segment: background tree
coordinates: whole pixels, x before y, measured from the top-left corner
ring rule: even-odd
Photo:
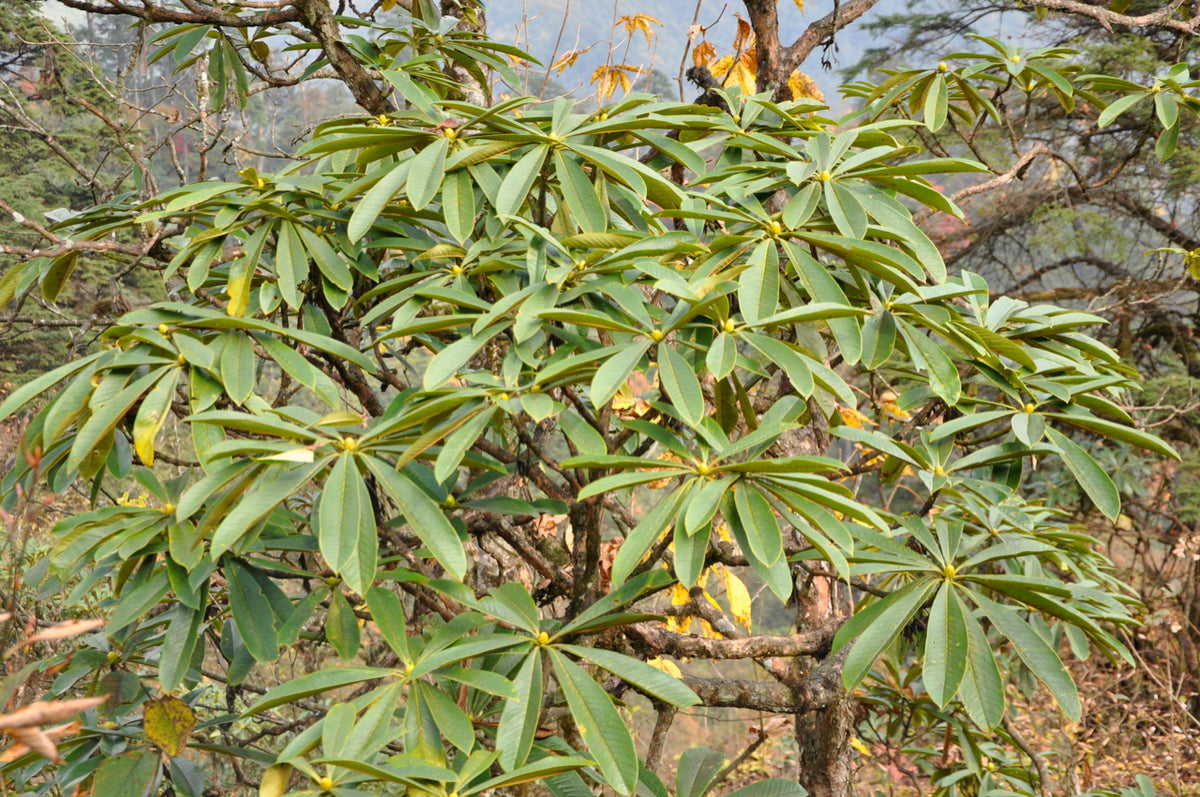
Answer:
[[[43,482],[55,491],[86,484],[96,507],[58,523],[56,545],[29,580],[80,600],[101,583],[119,597],[104,633],[90,638],[48,691],[59,696],[82,682],[111,696],[52,769],[32,748],[5,767],[13,780],[49,791],[88,783],[97,795],[125,783],[195,795],[204,787],[194,753],[221,755],[237,783],[266,793],[352,794],[363,787],[464,795],[536,781],[561,796],[596,786],[664,793],[657,771],[676,710],[697,704],[796,716],[800,785],[815,795],[847,794],[853,775],[854,689],[884,655],[884,671],[921,685],[927,714],[946,737],[937,789],[1048,789],[1046,769],[984,766],[998,740],[1029,750],[1007,716],[1006,676],[1040,680],[1072,719],[1081,709],[1061,648],[1131,656],[1114,633],[1131,622],[1129,595],[1064,511],[1033,496],[1027,481],[1034,461],[1056,460],[1106,517],[1120,517],[1120,495],[1110,476],[1069,434],[1074,429],[1169,456],[1173,449],[1136,427],[1120,403],[1136,376],[1111,348],[1079,332],[1099,317],[994,295],[978,273],[953,274],[912,215],[962,214],[925,176],[975,173],[987,167],[904,144],[911,121],[825,120],[819,103],[785,90],[807,38],[789,47],[775,69],[769,35],[756,36],[758,96],[714,88],[725,110],[629,96],[582,115],[568,98],[480,103],[519,52],[484,38],[474,9],[417,2],[401,27],[334,15],[320,0],[241,8],[70,3],[154,25],[159,56],[204,66],[196,119],[246,100],[255,89],[331,69],[370,115],[321,124],[290,166],[109,201],[43,234],[58,250],[13,267],[4,278],[20,290],[65,280],[79,251],[104,251],[160,273],[165,300],[134,309],[104,328],[101,347],[15,391],[0,407],[3,419],[62,381],[66,385],[31,419],[21,456],[5,481],[13,507]],[[995,50],[869,89],[874,114],[905,102],[935,133],[952,113],[969,128],[1000,117],[992,86],[1073,107],[1076,90],[1117,91],[1113,117],[1133,90],[1104,76],[1081,78],[1062,47],[1020,52],[992,42]],[[730,772],[702,749],[679,759],[676,793],[701,794]],[[633,707],[642,694],[656,716],[642,756],[614,700]],[[287,34],[318,58],[282,68],[266,42]],[[1185,116],[1195,112],[1190,76],[1178,71],[1161,89]],[[754,672],[724,677],[670,660],[754,662]],[[809,28],[818,42],[855,18],[850,6]],[[795,781],[761,781],[751,793],[801,793]],[[748,3],[751,30],[765,30],[767,8]],[[224,684],[225,713],[211,704],[211,681]],[[372,38],[342,34],[341,25],[362,25]],[[1003,173],[967,195],[1007,183]]]

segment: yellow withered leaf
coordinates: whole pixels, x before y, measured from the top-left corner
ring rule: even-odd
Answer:
[[[683,678],[682,673],[677,665],[672,661],[658,657],[647,659],[646,663],[653,667],[673,676],[677,678]]]
[[[789,77],[788,84],[794,100],[805,98],[812,99],[823,103],[825,99],[822,91],[817,87],[813,79],[805,73],[795,69]]]
[[[862,429],[868,426],[877,426],[878,424],[855,408],[838,405],[837,409],[845,425],[855,428]]]
[[[260,785],[259,797],[282,797],[286,792],[292,773],[293,767],[288,764],[276,764],[269,767],[263,774]]]
[[[751,634],[752,614],[752,600],[747,588],[742,580],[727,568],[724,568],[724,577],[727,596],[735,622],[746,630],[747,634]]]
[[[191,709],[180,699],[166,695],[161,698],[147,703],[144,710],[144,729],[149,740],[171,757],[177,756],[182,750],[195,723],[195,716]]]
[[[626,35],[632,35],[639,30],[644,34],[648,45],[652,43],[654,33],[650,27],[651,24],[662,26],[662,22],[656,18],[646,14],[638,13],[638,14],[622,16],[617,21],[618,26],[624,24]]]

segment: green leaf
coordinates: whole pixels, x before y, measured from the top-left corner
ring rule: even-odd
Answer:
[[[967,649],[965,673],[959,693],[964,707],[974,723],[982,729],[990,730],[1001,722],[1005,711],[1006,703],[1003,685],[992,651],[981,625],[969,611],[962,607],[967,633]],[[956,593],[952,593],[952,599],[962,604]]]
[[[937,132],[945,124],[948,110],[948,92],[945,78],[940,74],[936,74],[926,89],[926,99],[924,109],[924,121],[932,132]]]
[[[889,311],[884,310],[866,321],[862,328],[862,365],[869,369],[876,369],[883,365],[891,356],[894,350],[897,329],[894,315]]]
[[[746,552],[764,565],[770,566],[780,559],[783,553],[782,533],[777,519],[769,503],[759,490],[743,481],[732,488],[737,513],[750,545],[750,550]]]
[[[738,302],[746,322],[750,324],[757,324],[763,319],[774,314],[778,302],[780,277],[774,240],[767,239],[758,244],[748,258],[749,266],[739,277]]]
[[[275,624],[275,615],[267,598],[246,564],[235,558],[227,558],[225,572],[228,583],[229,602],[240,634],[252,656],[259,662],[273,662],[278,656],[278,630]]]
[[[737,350],[736,340],[733,335],[720,331],[706,355],[705,362],[707,368],[718,380],[723,379],[733,371],[736,362]]]
[[[252,340],[248,334],[240,331],[229,330],[221,334],[220,339],[224,341],[219,364],[220,376],[230,399],[239,406],[244,405],[249,396],[253,394],[255,385],[255,357]]]
[[[288,681],[270,690],[244,712],[242,716],[250,716],[272,708],[294,702],[309,696],[375,679],[398,676],[400,674],[394,669],[370,667],[341,667],[313,672]]]
[[[460,244],[464,244],[471,235],[475,224],[476,208],[474,185],[467,169],[459,169],[446,176],[442,190],[442,207],[448,230]]]
[[[629,576],[656,541],[660,538],[670,522],[676,515],[681,504],[690,492],[685,489],[675,491],[668,496],[659,498],[654,505],[628,534],[618,551],[612,566],[611,584],[613,588],[620,586]]]
[[[608,650],[570,645],[557,645],[558,649],[570,652],[598,665],[643,691],[672,705],[683,708],[698,704],[700,700],[693,692],[678,679],[637,659]]]
[[[457,372],[462,368],[495,336],[511,325],[511,321],[506,320],[488,327],[477,334],[463,336],[438,352],[429,363],[423,378],[423,388],[427,391],[435,390],[454,378]]]
[[[133,426],[132,433],[134,448],[142,462],[148,466],[153,465],[155,452],[154,442],[157,435],[164,424],[170,411],[181,369],[175,368],[168,370],[167,374],[155,384],[143,399]]]
[[[576,664],[551,647],[550,654],[554,663],[554,669],[574,720],[588,750],[595,759],[609,786],[619,794],[630,795],[636,786],[639,760],[628,726],[620,716],[607,693]]]
[[[961,381],[954,363],[940,346],[921,331],[902,322],[897,326],[908,345],[909,354],[918,368],[927,372],[930,378],[930,387],[951,406],[956,405],[961,395]]]
[[[808,791],[794,780],[786,778],[767,778],[733,791],[728,797],[808,797]]]
[[[285,222],[280,224],[277,232],[276,265],[277,282],[280,294],[289,307],[299,308],[301,300],[299,286],[308,276],[308,258],[303,243],[295,225]]]
[[[1071,722],[1078,722],[1081,716],[1082,708],[1077,688],[1070,674],[1053,648],[1024,620],[1011,608],[990,600],[978,592],[971,592],[970,597],[979,606],[1001,635],[1007,639],[1023,662],[1047,687]]]
[[[495,208],[496,213],[503,216],[515,215],[524,203],[542,167],[550,145],[542,144],[530,150],[513,166],[502,182],[496,199]]]
[[[352,244],[358,242],[373,225],[383,209],[407,181],[413,164],[411,159],[404,158],[386,168],[386,173],[363,196],[357,203],[347,226],[347,236]]]
[[[904,629],[924,604],[930,594],[937,586],[937,582],[927,578],[920,578],[894,592],[871,607],[874,611],[872,619],[853,644],[843,666],[843,683],[848,690],[854,689],[870,671],[876,660]]]
[[[543,667],[541,650],[535,648],[526,658],[518,671],[514,683],[518,696],[504,703],[497,732],[496,748],[501,766],[507,771],[512,771],[525,763],[533,744],[540,719],[543,690]]]
[[[330,567],[358,594],[365,594],[375,577],[378,549],[376,523],[368,489],[354,462],[355,454],[345,451],[337,459],[324,486],[319,503],[319,543],[321,552]]]
[[[423,209],[437,194],[441,188],[445,173],[445,161],[450,141],[444,137],[440,137],[412,158],[412,166],[406,186],[406,191],[413,208],[417,210]]]
[[[725,763],[725,755],[705,747],[693,747],[684,751],[680,757],[676,777],[677,797],[702,797]]]
[[[77,432],[68,460],[73,465],[77,465],[101,448],[101,441],[112,433],[117,424],[149,388],[164,375],[164,368],[152,371],[121,391],[99,407],[93,407],[93,414]]]
[[[104,351],[100,351],[61,366],[32,380],[13,391],[4,402],[0,404],[0,422],[6,419],[29,402],[45,393],[57,383],[83,369],[100,357],[110,355]]]
[[[106,630],[110,635],[138,620],[146,618],[149,610],[160,602],[171,587],[167,570],[163,569],[156,573],[147,581],[136,588],[127,590],[120,595],[120,601],[110,618]]]
[[[258,523],[295,492],[308,483],[318,470],[325,466],[326,459],[303,467],[287,470],[279,470],[269,476],[260,477],[255,483],[255,489],[247,493],[220,522],[213,534],[210,545],[210,554],[214,559],[231,548]]]
[[[1097,127],[1102,129],[1110,124],[1119,116],[1139,102],[1149,96],[1148,92],[1142,91],[1137,93],[1124,96],[1119,98],[1107,106],[1099,116],[1096,123]]]
[[[372,457],[364,457],[363,461],[375,476],[390,498],[395,502],[406,521],[442,566],[456,578],[461,580],[467,569],[466,556],[457,533],[439,506],[404,474],[396,471],[387,463]]]
[[[590,388],[590,397],[594,407],[599,408],[608,403],[627,379],[652,345],[651,340],[644,340],[631,344],[623,350],[611,354],[597,370],[592,380]]]
[[[411,664],[411,656],[408,644],[407,628],[404,608],[399,598],[392,592],[382,587],[371,587],[364,596],[373,620],[388,644],[404,663]]]
[[[564,200],[581,229],[587,233],[601,233],[606,231],[608,225],[607,213],[583,169],[574,159],[567,157],[563,151],[559,150],[554,155],[556,170]]]
[[[1157,138],[1155,150],[1156,156],[1160,161],[1166,161],[1173,155],[1177,147],[1180,133],[1180,125],[1177,123],[1164,129]]]
[[[944,708],[957,691],[965,672],[967,648],[967,639],[961,604],[950,595],[956,588],[948,578],[942,584],[930,608],[923,666],[923,677],[927,692],[938,706]]]
[[[867,214],[856,194],[835,180],[829,180],[824,184],[824,197],[831,217],[839,232],[848,238],[860,240],[865,239],[868,223]]]
[[[1052,427],[1046,426],[1046,433],[1051,443],[1058,451],[1067,467],[1080,486],[1106,517],[1115,521],[1120,513],[1120,494],[1108,473],[1081,447],[1065,435]]]
[[[704,396],[695,373],[685,358],[672,347],[661,344],[658,348],[659,356],[659,374],[661,383],[667,395],[685,423],[694,428],[698,426],[704,418],[705,408]]]
[[[349,268],[342,256],[330,244],[325,238],[307,227],[298,227],[309,254],[316,263],[322,275],[338,288],[347,292],[353,289],[353,278]],[[284,333],[314,345],[312,341],[304,339],[297,330]]]
[[[92,784],[92,792],[98,795],[102,794],[114,797],[141,797],[152,792],[152,788],[159,776],[159,760],[160,754],[152,750],[142,750],[104,758],[95,773]]]
[[[172,617],[168,625],[160,655],[158,676],[160,684],[164,692],[170,693],[182,682],[188,671],[193,653],[201,639],[205,616],[205,611],[201,609],[191,609],[181,603],[172,608]]]

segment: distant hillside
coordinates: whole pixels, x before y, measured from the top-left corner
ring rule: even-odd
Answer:
[[[634,33],[627,57],[613,59],[661,71],[674,85],[687,42],[687,33],[695,13],[695,3],[690,0],[514,0],[488,0],[489,31],[495,38],[524,47],[548,65],[561,28],[563,32],[559,55],[571,49],[591,47],[571,68],[551,77],[567,92],[587,85],[594,69],[607,61],[610,38],[614,38],[618,54],[624,54],[627,41],[623,26],[613,35],[614,1],[618,4],[615,16],[644,13],[658,18],[664,25],[655,27],[657,50],[651,52],[642,33]],[[836,71],[858,61],[865,49],[875,43],[854,24],[837,36],[838,51],[831,72],[821,69],[818,49],[802,69],[812,76],[828,98],[835,99],[840,81]],[[719,20],[707,33],[722,55],[728,53],[736,31],[736,12],[745,16],[743,5],[737,0],[703,0],[698,22],[706,27]],[[791,0],[781,0],[779,6],[782,37],[787,43],[795,39],[811,21],[831,12],[834,0],[807,0],[803,15]],[[868,16],[903,10],[905,0],[883,0]],[[531,90],[536,94],[541,84],[540,76],[531,82]],[[564,29],[562,20],[568,5],[570,12]],[[523,13],[528,13],[529,21],[523,24]]]

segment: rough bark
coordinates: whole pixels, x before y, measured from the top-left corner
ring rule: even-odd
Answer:
[[[396,110],[374,79],[356,60],[341,39],[338,23],[327,0],[304,0],[299,6],[302,16],[301,23],[317,39],[332,68],[349,89],[357,104],[373,115],[382,115]]]
[[[460,19],[458,29],[486,36],[486,15],[484,7],[475,0],[441,0],[441,11],[444,16],[451,16]],[[481,107],[488,105],[489,91],[462,66],[451,61],[447,61],[444,70],[448,77],[452,78],[458,88],[459,99]],[[464,12],[469,7],[473,13],[470,20]]]
[[[877,4],[880,0],[852,0],[836,3],[833,11],[810,24],[797,40],[786,46],[780,42],[777,9],[778,0],[744,0],[755,35],[758,67],[757,84],[758,91],[779,90],[786,88],[789,75],[805,61],[815,48],[828,41],[840,30],[856,20]]]

